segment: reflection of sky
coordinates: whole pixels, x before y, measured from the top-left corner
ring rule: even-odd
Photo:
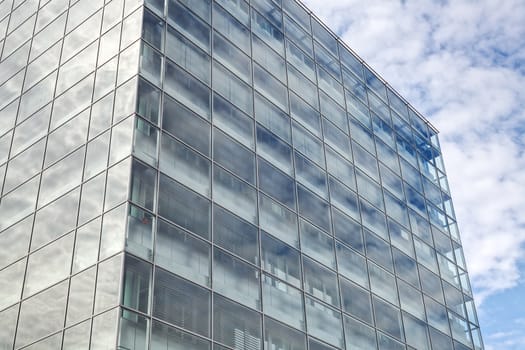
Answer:
[[[321,2],[305,0],[306,4],[327,23],[388,81],[429,118],[441,132],[441,146],[447,162],[449,179],[455,201],[455,208],[465,245],[465,253],[479,308],[481,326],[487,349],[509,350],[522,349],[525,345],[523,310],[518,301],[523,294],[523,285],[525,226],[520,214],[525,206],[525,200],[522,195],[525,186],[523,146],[523,128],[525,96],[524,46],[525,28],[525,3],[518,0],[501,3],[486,1],[472,3],[464,1],[446,2],[395,2],[371,1],[365,5],[353,0],[330,0]],[[424,208],[425,204],[412,195],[411,201]]]

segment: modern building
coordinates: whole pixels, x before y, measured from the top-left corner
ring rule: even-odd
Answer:
[[[0,10],[0,349],[259,350],[373,350],[479,350],[483,347],[436,130],[312,14],[294,0],[141,0],[2,0]]]

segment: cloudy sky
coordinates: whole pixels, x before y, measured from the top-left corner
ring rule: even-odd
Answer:
[[[525,349],[525,266],[525,0],[399,0],[304,0],[305,4],[336,32],[366,61],[440,130],[440,139],[471,279],[475,291],[486,350],[510,350]]]

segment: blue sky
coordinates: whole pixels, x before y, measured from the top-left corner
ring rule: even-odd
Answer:
[[[440,139],[471,279],[475,293],[486,350],[510,350],[525,349],[525,207],[525,1],[521,0],[434,0],[370,0],[365,2],[358,0],[304,0],[305,4],[337,33],[366,61],[440,130]]]

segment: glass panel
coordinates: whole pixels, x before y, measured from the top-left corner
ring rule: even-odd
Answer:
[[[365,229],[365,239],[366,251],[367,257],[389,271],[393,272],[393,265],[392,256],[389,244],[378,237],[369,231]]]
[[[373,324],[372,317],[372,309],[370,299],[370,293],[366,290],[346,280],[347,279],[340,278],[341,291],[341,295],[343,304],[343,310],[348,313],[357,318],[370,324]]]
[[[217,295],[214,295],[213,311],[214,317],[214,340],[218,341],[231,347],[237,350],[252,349],[262,349],[261,318],[260,314]]]
[[[162,125],[163,129],[167,131],[176,137],[205,155],[210,155],[210,150],[211,128],[209,124],[188,109],[183,105],[165,95],[164,98],[164,103]]]
[[[214,167],[213,197],[215,202],[223,206],[250,222],[257,223],[257,194],[254,188],[243,182],[229,173],[217,166]]]
[[[299,214],[307,218],[320,227],[329,232],[331,231],[329,204],[324,201],[323,200],[307,190],[302,186],[298,185],[297,188],[298,192]]]
[[[336,238],[358,251],[364,254],[364,245],[361,226],[359,223],[353,220],[339,211],[332,207],[332,213],[334,229]]]
[[[208,119],[210,118],[210,91],[208,87],[175,65],[167,61],[166,64],[165,80],[164,84],[166,92],[172,95],[181,101],[185,105],[191,108],[196,112]]]
[[[227,169],[233,172],[244,180],[250,182],[251,184],[255,184],[255,155],[250,151],[221,132],[216,129],[215,128],[213,136],[213,157],[215,161]]]
[[[398,305],[398,300],[396,284],[394,276],[370,262],[368,262],[369,274],[370,278],[371,290],[378,295],[389,301],[395,305]]]
[[[238,46],[244,51],[250,53],[250,31],[245,27],[236,19],[229,14],[223,9],[219,6],[214,4],[213,9],[213,19],[214,29],[218,31],[233,43]],[[243,21],[244,23],[248,25],[247,21]]]
[[[131,175],[131,179],[130,200],[139,205],[150,210],[154,210],[157,177],[157,173],[156,169],[151,168],[139,162],[134,160],[132,164]]]
[[[95,300],[95,313],[97,313],[108,308],[119,304],[119,291],[122,260],[122,255],[118,255],[99,264],[96,287]]]
[[[168,26],[166,44],[166,56],[173,60],[177,64],[191,73],[204,82],[209,84],[211,80],[211,61],[208,55],[191,41],[187,39],[181,34],[170,26]]]
[[[80,273],[71,278],[69,289],[69,295],[67,313],[66,325],[71,325],[88,318],[92,315],[94,298],[96,274],[96,267],[93,267]],[[88,341],[89,339],[89,329],[88,331]]]
[[[26,281],[25,280],[24,297],[27,297],[61,280],[69,275],[71,267],[71,261],[73,250],[73,243],[74,235],[71,233],[34,253],[29,256]]]
[[[133,145],[133,154],[148,164],[153,166],[157,166],[158,156],[157,157],[158,149],[158,129],[151,124],[145,121],[144,119],[137,117],[135,120],[135,129]]]
[[[276,322],[269,318],[265,318],[265,349],[278,349],[297,350],[306,349],[306,338],[305,334],[297,331],[293,329]]]
[[[338,271],[346,277],[359,284],[363,286],[368,288],[368,277],[366,263],[366,259],[357,253],[341,244],[337,243],[336,245],[337,253]]]
[[[250,84],[252,80],[251,65],[251,59],[220,35],[214,32],[213,41],[213,51],[214,57],[230,70],[232,71],[246,82]]]
[[[254,131],[253,120],[222,98],[216,94],[214,94],[213,101],[213,118],[214,124],[226,132],[231,136],[244,145],[252,150],[254,147]]]
[[[299,154],[300,153],[295,153],[295,159],[296,177],[298,181],[306,185],[308,189],[314,192],[325,199],[327,199],[328,195],[327,186],[326,176],[326,172],[322,169],[318,168],[315,164]]]
[[[153,321],[151,338],[151,342],[150,346],[151,350],[209,350],[210,346],[209,342],[175,328],[170,327],[157,321]]]
[[[286,65],[284,59],[274,51],[261,40],[257,36],[252,36],[253,50],[252,54],[253,60],[260,64],[259,65],[278,78],[281,82],[286,83]]]
[[[200,196],[174,181],[161,174],[159,188],[164,189],[159,195],[158,211],[160,215],[170,220],[184,228],[189,230],[205,238],[209,237],[210,219],[210,202],[205,198]]]
[[[210,260],[211,250],[210,245],[186,232],[161,220],[158,223],[156,239],[156,252],[155,259],[156,263],[163,267],[199,284],[210,285]]]
[[[403,330],[403,326],[401,320],[401,314],[399,309],[395,308],[391,305],[374,296],[373,301],[375,316],[376,327],[388,334],[400,340],[404,340]]]
[[[77,230],[74,252],[73,266],[72,270],[75,272],[80,271],[89,266],[97,262],[99,251],[99,244],[101,228],[101,219],[99,218],[82,227]]]
[[[21,303],[16,340],[16,348],[22,347],[38,339],[55,331],[62,329],[64,321],[66,305],[68,281],[65,281]],[[40,327],[35,327],[36,323]]]
[[[128,310],[122,310],[120,322],[119,341],[118,339],[119,348],[133,350],[139,350],[146,349],[147,347],[149,331],[149,319]]]
[[[283,35],[279,29],[273,25],[268,20],[252,9],[251,13],[252,25],[252,29],[255,34],[263,40],[281,55],[284,55],[283,39]]]
[[[266,271],[295,286],[300,288],[302,277],[299,251],[272,237],[263,231],[261,239],[262,251],[262,268]]]
[[[178,1],[170,0],[168,8],[168,22],[173,25],[179,30],[189,37],[193,42],[198,44],[203,49],[209,52],[210,44],[210,29],[208,25],[199,19],[190,11],[178,3]]]
[[[339,296],[337,279],[336,274],[308,258],[304,257],[303,259],[305,291],[322,300],[335,306],[339,306]]]
[[[256,64],[254,67],[254,87],[268,98],[271,102],[275,104],[283,110],[288,111],[288,96],[287,92],[286,87],[282,84],[265,70],[261,68]]]
[[[275,134],[284,140],[290,143],[291,140],[290,117],[280,109],[276,107],[266,99],[257,93],[255,99],[255,117],[256,121]],[[288,107],[284,107],[286,111]]]
[[[119,315],[118,308],[109,311],[98,316],[93,319],[92,334],[96,334],[96,337],[92,337],[91,342],[91,346],[90,350],[106,350],[109,343],[113,347],[116,342],[117,329],[118,319]]]
[[[253,267],[230,255],[225,253],[218,249],[214,249],[214,256],[213,284],[214,290],[254,309],[260,309],[260,289],[259,285],[260,275],[258,270]]]
[[[303,128],[298,125],[297,123],[293,123],[293,134],[294,148],[296,149],[311,159],[324,169],[325,167],[325,161],[322,142],[317,139]]]
[[[161,149],[159,166],[161,171],[165,173],[199,193],[205,196],[210,196],[211,186],[211,162],[206,158],[166,134],[162,134]]]
[[[295,184],[293,179],[272,166],[263,159],[259,158],[258,161],[259,187],[260,189],[273,197],[283,204],[287,206],[295,209],[296,205]]]
[[[89,349],[89,345],[91,326],[91,320],[88,320],[65,330],[64,334],[64,338],[62,348],[64,350],[73,350],[81,348],[85,349]]]
[[[241,257],[254,264],[259,264],[258,232],[257,228],[218,206],[214,206],[213,220],[214,234],[213,239],[215,244]]]
[[[263,297],[263,307],[264,313],[287,324],[304,331],[305,327],[304,312],[303,295],[301,291],[290,286],[283,282],[268,275],[264,274],[263,277],[262,287]]]
[[[213,89],[216,91],[247,114],[252,114],[253,106],[253,94],[250,87],[221,65],[214,61],[213,70]]]
[[[304,220],[300,220],[301,243],[302,251],[322,263],[331,268],[335,269],[336,265],[335,261],[334,242],[332,237],[326,234],[311,224]]]
[[[290,91],[290,101],[291,115],[295,120],[299,122],[310,132],[317,136],[317,137],[321,137],[321,119],[319,113],[294,93]]]
[[[428,336],[428,326],[423,322],[418,320],[407,314],[403,312],[403,321],[405,330],[406,340],[409,345],[422,350],[429,350],[430,346]]]
[[[376,338],[375,333],[373,328],[369,327],[364,324],[353,319],[345,315],[344,320],[344,326],[346,338],[346,345],[347,349],[376,349]]]
[[[343,347],[343,335],[341,313],[321,303],[310,297],[306,297],[306,312],[308,328],[308,333],[328,343],[338,347]]]
[[[293,174],[292,155],[291,147],[282,141],[272,133],[257,125],[257,140],[258,154],[259,154],[285,173],[291,175]]]
[[[153,316],[157,317],[173,324],[203,335],[208,336],[210,331],[210,292],[207,290],[161,270],[157,269],[155,273],[155,277],[153,303]]]
[[[151,265],[140,260],[127,255],[125,258],[124,277],[122,297],[122,304],[130,308],[146,313],[149,311],[149,304],[152,266]]]
[[[17,302],[21,299],[21,295],[24,275],[25,271],[26,259],[23,259],[7,267],[0,271],[0,309],[3,309]]]

